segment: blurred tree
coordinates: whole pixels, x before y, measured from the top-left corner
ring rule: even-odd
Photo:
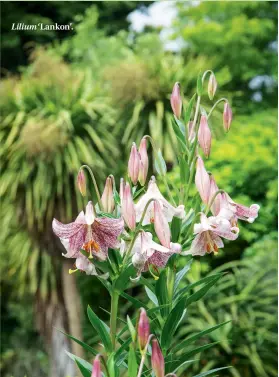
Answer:
[[[91,1],[93,2],[79,1],[66,2],[64,1],[55,1],[47,2],[35,1],[31,2],[25,1],[15,1],[11,2],[3,2],[1,9],[1,27],[2,41],[1,46],[2,64],[2,73],[9,71],[16,71],[19,66],[28,64],[28,49],[38,44],[43,45],[54,41],[61,40],[70,36],[75,33],[75,23],[92,3],[98,8],[100,16],[98,26],[109,34],[115,33],[122,29],[127,29],[129,24],[127,20],[128,14],[138,7],[144,7],[145,1],[129,1],[107,2]],[[35,33],[33,30],[11,30],[13,23],[36,24],[40,23],[49,24],[69,24],[71,21],[73,24],[74,31],[46,31],[38,29]]]
[[[176,31],[175,36],[182,37],[185,42],[184,53],[186,57],[189,51],[197,56],[203,55],[214,59],[215,63],[212,67],[215,71],[226,68],[227,84],[224,89],[234,93],[235,100],[234,104],[237,106],[241,104],[244,112],[249,112],[250,108],[251,98],[258,102],[255,106],[278,106],[276,97],[277,89],[277,24],[278,17],[277,8],[277,2],[267,1],[263,2],[243,1],[238,2],[224,1],[218,3],[205,1],[193,6],[190,2],[177,2],[178,16],[174,23]]]
[[[0,186],[2,195],[6,196],[2,208],[2,222],[7,225],[1,235],[4,255],[9,254],[2,271],[8,279],[12,276],[18,280],[20,294],[27,287],[36,297],[36,312],[38,328],[45,338],[49,347],[53,377],[64,377],[67,370],[67,375],[72,376],[74,372],[71,368],[66,355],[61,356],[60,350],[62,346],[69,350],[69,342],[56,328],[71,332],[76,338],[81,338],[81,310],[79,306],[80,300],[75,281],[75,274],[69,281],[68,271],[72,266],[71,261],[64,259],[61,265],[63,247],[53,233],[51,226],[52,218],[55,217],[66,223],[71,221],[83,204],[75,183],[75,177],[79,168],[84,162],[93,165],[98,178],[104,181],[111,167],[116,165],[118,151],[113,133],[114,113],[108,102],[92,79],[90,72],[73,70],[60,59],[42,50],[36,50],[33,55],[33,62],[21,78],[3,80],[1,89],[5,94],[1,103],[1,138],[4,142],[1,151],[2,172]],[[73,346],[75,354],[81,352],[80,347]]]

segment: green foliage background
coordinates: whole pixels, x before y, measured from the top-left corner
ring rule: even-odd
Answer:
[[[196,279],[214,268],[230,271],[225,280],[188,314],[183,333],[179,337],[229,319],[234,322],[225,328],[220,345],[204,354],[188,373],[201,366],[206,370],[216,366],[233,365],[226,375],[251,377],[276,376],[276,356],[276,272],[277,190],[277,104],[276,26],[277,4],[273,2],[203,2],[193,7],[187,2],[178,2],[171,38],[179,37],[183,42],[181,51],[175,53],[165,50],[157,29],[147,28],[140,34],[128,30],[127,13],[150,2],[114,2],[74,2],[28,3],[10,2],[2,4],[2,41],[4,78],[1,84],[1,152],[2,172],[0,189],[2,196],[1,272],[3,337],[1,368],[4,376],[47,376],[48,360],[42,339],[33,325],[35,316],[33,298],[38,295],[46,302],[58,299],[61,251],[51,232],[51,220],[54,216],[69,222],[83,203],[75,188],[75,177],[79,166],[85,162],[93,167],[102,186],[106,175],[113,172],[118,180],[125,171],[125,163],[132,141],[138,141],[146,133],[151,134],[162,149],[174,184],[178,178],[174,152],[176,141],[172,131],[169,98],[174,81],[180,81],[185,94],[185,104],[192,97],[199,71],[210,69],[215,71],[219,87],[217,99],[227,95],[232,103],[234,118],[231,131],[225,136],[222,130],[221,108],[216,111],[211,124],[214,135],[212,154],[206,165],[214,174],[219,187],[227,190],[235,201],[246,204],[257,203],[261,205],[260,216],[253,225],[242,224],[239,240],[229,244],[216,258],[209,257],[193,262],[196,268],[188,279]],[[10,32],[10,23],[19,21],[28,23],[45,22],[75,23],[75,30],[70,34]],[[107,308],[107,304],[101,293],[102,289],[94,279],[80,276],[78,280],[84,311],[88,304]],[[94,345],[95,337],[85,320],[83,330],[85,341]],[[251,80],[260,76],[268,79],[251,86]],[[129,304],[123,302],[123,315],[129,310]],[[210,103],[205,97],[205,107],[209,109]],[[135,287],[132,294],[142,294]],[[14,352],[20,343],[21,353]]]

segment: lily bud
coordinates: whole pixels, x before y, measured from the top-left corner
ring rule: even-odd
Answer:
[[[173,89],[170,100],[172,109],[175,116],[179,119],[181,115],[182,107],[182,100],[180,92],[180,84],[177,82],[176,82],[173,88]]]
[[[230,128],[232,120],[232,110],[228,102],[225,102],[224,106],[223,117],[223,126],[225,131],[228,132]]]
[[[86,196],[86,180],[85,175],[83,170],[81,169],[78,174],[77,179],[77,183],[79,190],[82,195],[82,196]]]
[[[140,315],[138,325],[138,338],[140,350],[142,351],[145,349],[150,333],[150,329],[148,316],[147,315],[145,309],[141,308],[140,313]]]
[[[165,365],[163,355],[161,351],[160,347],[157,340],[153,338],[152,343],[152,352],[151,359],[152,369],[155,374],[155,377],[164,377],[165,373]]]
[[[164,214],[160,204],[159,201],[155,201],[154,204],[154,225],[155,231],[162,245],[168,248],[170,248],[170,243],[171,235],[169,225],[167,220]]]
[[[130,156],[128,163],[128,174],[133,184],[136,185],[136,184],[138,180],[139,173],[140,159],[135,142],[132,145]]]
[[[197,163],[195,179],[195,183],[198,190],[203,203],[208,204],[210,195],[210,179],[209,175],[206,170],[202,159],[200,157],[197,158]]]
[[[206,157],[209,157],[210,153],[211,145],[211,132],[208,125],[207,119],[208,118],[204,115],[201,116],[199,131],[198,132],[198,140],[201,147]]]
[[[124,191],[123,199],[122,204],[122,214],[125,221],[130,230],[134,230],[136,227],[136,214],[132,196],[130,186],[128,183],[126,183]]]
[[[91,377],[101,377],[101,364],[100,360],[99,355],[97,355],[94,360],[93,363],[93,365]]]
[[[217,81],[215,76],[213,72],[212,72],[209,79],[208,86],[208,95],[210,100],[213,100],[215,94],[217,89]]]
[[[145,183],[147,176],[149,164],[148,156],[147,151],[147,143],[146,138],[143,138],[141,141],[139,149],[140,161],[139,171],[139,175],[138,179],[141,185],[143,186]]]
[[[113,187],[112,178],[110,177],[109,176],[106,180],[105,188],[104,189],[101,199],[102,204],[105,212],[110,213],[112,213],[114,209],[115,205],[113,194]]]

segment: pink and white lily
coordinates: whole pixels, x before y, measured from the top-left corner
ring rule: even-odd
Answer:
[[[59,237],[67,252],[64,256],[68,258],[77,258],[81,256],[80,250],[82,249],[88,252],[89,257],[95,257],[100,260],[106,260],[108,253],[108,248],[114,248],[120,246],[117,238],[122,232],[124,228],[124,222],[122,218],[118,219],[103,217],[99,218],[95,217],[93,205],[91,201],[87,205],[85,215],[82,210],[74,222],[68,224],[64,224],[55,219],[53,219],[52,227],[55,234]]]
[[[196,235],[192,243],[190,250],[183,253],[183,255],[198,255],[202,256],[210,252],[217,253],[219,248],[225,247],[224,246],[222,239],[223,238],[230,240],[235,240],[238,236],[239,230],[237,227],[233,227],[228,219],[224,217],[222,211],[221,211],[219,215],[215,217],[211,217],[207,218],[205,214],[201,213],[201,222],[194,225],[194,234]]]
[[[238,219],[246,221],[250,223],[253,223],[258,216],[258,214],[260,207],[258,204],[253,204],[249,207],[236,203],[235,203],[227,193],[223,193],[222,196],[221,208],[227,208],[233,213],[232,220],[236,224]]]
[[[157,243],[152,240],[152,235],[150,232],[146,232],[142,231],[137,237],[131,252],[132,256],[132,263],[140,272],[148,270],[149,265],[153,265],[159,268],[164,268],[169,258],[175,253],[181,253],[181,245],[177,243],[171,243],[169,248],[161,245]],[[126,247],[126,243],[122,240],[121,247],[120,251],[122,255],[125,253]]]
[[[180,205],[177,207],[172,206],[163,196],[159,190],[158,186],[157,186],[155,177],[153,175],[149,182],[147,191],[139,200],[135,206],[136,214],[136,221],[139,222],[141,218],[147,204],[151,199],[157,200],[159,203],[168,222],[171,222],[173,217],[177,217],[183,219],[185,216],[185,212],[184,205]],[[151,202],[148,207],[142,224],[146,225],[154,222],[154,202]]]

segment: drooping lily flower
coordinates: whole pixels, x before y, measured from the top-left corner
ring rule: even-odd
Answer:
[[[132,196],[131,191],[130,184],[126,183],[124,190],[122,202],[122,215],[129,229],[134,230],[136,227],[136,214]]]
[[[182,107],[182,100],[180,90],[180,85],[177,81],[174,85],[170,100],[172,109],[175,116],[179,119],[181,115]]]
[[[199,127],[198,134],[198,138],[199,144],[201,147],[205,156],[209,158],[211,146],[211,133],[210,129],[208,125],[207,118],[205,115],[201,115],[200,125]]]
[[[139,148],[140,163],[139,168],[139,174],[138,179],[139,181],[142,186],[145,184],[148,172],[149,163],[147,151],[147,143],[146,138],[142,138]]]
[[[260,207],[258,204],[253,204],[249,207],[236,203],[235,203],[227,193],[223,193],[225,194],[222,194],[222,203],[220,207],[230,209],[233,214],[232,219],[233,217],[232,221],[236,224],[238,219],[246,221],[250,223],[253,223],[258,216],[258,214]]]
[[[219,194],[217,194],[212,204],[211,209],[211,211],[215,217],[216,216],[219,214],[221,207],[222,197],[220,192]],[[209,202],[211,202],[214,196],[219,189],[213,176],[211,174],[210,179],[210,187]]]
[[[220,212],[219,216],[207,218],[205,214],[201,214],[201,223],[194,225],[194,234],[196,235],[192,243],[190,250],[183,253],[183,255],[198,255],[202,256],[206,254],[212,252],[217,253],[219,248],[225,247],[224,246],[222,239],[223,238],[230,240],[234,240],[238,237],[239,229],[236,227],[232,227],[231,222]]]
[[[102,204],[105,212],[108,213],[112,213],[114,209],[115,205],[113,194],[113,184],[111,176],[110,178],[109,176],[106,180],[105,188],[104,189],[101,199]]]
[[[210,195],[210,178],[205,168],[202,158],[198,156],[197,159],[196,170],[195,179],[195,183],[198,190],[203,203],[208,204]]]
[[[159,202],[163,211],[163,213],[166,218],[168,222],[171,222],[173,217],[184,218],[185,216],[185,212],[184,205],[180,205],[177,207],[173,207],[163,196],[159,190],[158,186],[157,186],[155,177],[153,175],[149,182],[147,191],[139,200],[135,206],[136,212],[136,221],[139,222],[146,206],[149,200],[153,199]],[[154,204],[155,203],[151,202],[148,207],[143,222],[143,226],[154,222]]]
[[[94,265],[88,258],[81,253],[79,253],[75,263],[76,268],[81,271],[86,273],[88,275],[94,275],[99,277],[100,278],[107,279],[108,277],[108,273],[101,275],[98,274]],[[70,270],[69,272],[75,272],[71,270]]]
[[[124,228],[124,222],[122,218],[116,219],[104,217],[99,218],[95,217],[93,205],[91,201],[87,204],[85,215],[82,210],[74,222],[67,224],[63,224],[54,218],[52,224],[54,233],[59,237],[67,252],[64,256],[68,258],[78,258],[80,255],[80,248],[89,253],[89,257],[93,256],[100,260],[106,260],[108,253],[108,248],[114,248],[119,246],[119,242],[117,238],[122,232]]]
[[[140,159],[138,151],[135,143],[133,143],[131,149],[130,155],[128,163],[128,174],[133,184],[136,185],[136,184],[138,180],[140,163]]]
[[[163,246],[157,243],[152,240],[152,234],[148,232],[141,232],[136,239],[132,251],[132,262],[139,272],[146,271],[148,270],[149,265],[153,265],[159,268],[164,268],[169,258],[175,253],[181,253],[181,245],[176,243],[171,243],[169,248]]]

